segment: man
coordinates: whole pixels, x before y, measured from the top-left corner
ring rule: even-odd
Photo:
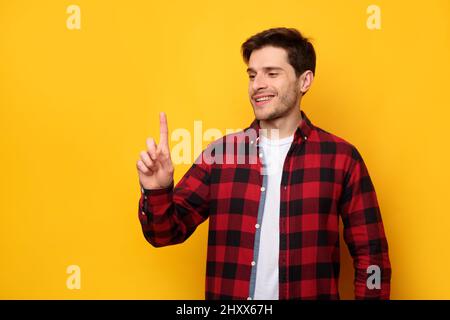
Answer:
[[[174,170],[170,157],[166,114],[160,113],[160,140],[158,146],[152,138],[147,139],[147,151],[142,151],[137,166],[141,187],[141,197],[139,201],[139,217],[145,237],[155,248],[183,242],[191,235],[199,224],[209,218],[208,252],[206,270],[206,299],[339,299],[338,285],[339,271],[339,215],[344,223],[344,239],[355,263],[355,299],[389,299],[391,271],[386,237],[374,188],[362,157],[352,144],[314,125],[300,108],[301,99],[311,87],[314,77],[316,56],[312,45],[297,29],[275,28],[256,34],[243,43],[242,52],[249,77],[249,96],[256,120],[242,132],[222,137],[208,146],[174,188],[173,177]]]

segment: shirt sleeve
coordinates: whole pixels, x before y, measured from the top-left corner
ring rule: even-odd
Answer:
[[[353,259],[353,263],[355,271],[354,285],[355,295],[355,299],[389,299],[390,293],[391,267],[388,252],[388,245],[375,190],[366,166],[360,154],[357,149],[353,146],[350,168],[346,175],[340,205],[340,211],[344,227],[344,240]]]
[[[143,233],[147,241],[155,247],[159,247],[177,244],[186,241],[199,225],[209,217],[209,184],[210,170],[208,165],[197,160],[190,168],[181,179],[175,187],[173,183],[166,188],[151,190],[145,189],[141,187],[141,196],[139,200],[139,205],[138,214]]]

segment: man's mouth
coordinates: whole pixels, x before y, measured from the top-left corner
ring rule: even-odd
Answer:
[[[255,104],[257,106],[261,106],[266,104],[270,102],[275,96],[273,95],[266,95],[264,96],[260,96],[256,98],[254,98]]]

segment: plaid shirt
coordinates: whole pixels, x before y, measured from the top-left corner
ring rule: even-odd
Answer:
[[[375,191],[363,159],[355,147],[344,140],[313,125],[302,110],[302,117],[284,163],[280,188],[279,299],[339,299],[338,284],[340,265],[339,230],[339,215],[343,221],[344,238],[354,262],[355,275],[354,284],[356,299],[389,299],[391,272],[387,243]],[[181,243],[190,237],[198,225],[209,218],[209,227],[206,272],[206,299],[251,299],[254,286],[257,251],[259,238],[258,224],[262,214],[263,202],[272,200],[264,198],[264,166],[258,155],[259,122],[255,119],[249,127],[240,132],[225,136],[209,145],[201,154],[174,188],[174,183],[167,188],[155,190],[142,189],[139,204],[139,218],[145,239],[156,248]],[[374,264],[380,272],[380,288],[369,288],[367,284]]]

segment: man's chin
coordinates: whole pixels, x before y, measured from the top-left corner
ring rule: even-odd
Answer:
[[[278,115],[275,113],[268,113],[258,112],[254,112],[255,116],[255,118],[259,121],[265,121],[272,120],[278,118]]]
[[[271,114],[266,111],[268,110],[257,110],[254,106],[253,109],[254,115],[257,120],[267,120],[267,119],[270,115]]]

